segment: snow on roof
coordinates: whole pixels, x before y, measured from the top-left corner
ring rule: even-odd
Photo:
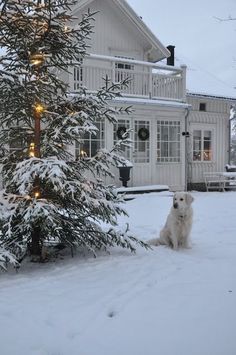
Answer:
[[[186,108],[192,106],[185,103],[175,101],[167,100],[150,99],[140,98],[122,97],[118,97],[114,99],[115,102],[119,102],[131,104],[150,105],[156,105],[158,104],[160,106],[169,106],[179,108]]]

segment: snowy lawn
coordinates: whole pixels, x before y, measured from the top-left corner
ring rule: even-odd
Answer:
[[[123,250],[113,250],[111,255],[102,255],[95,259],[91,257],[70,259],[42,265],[20,270],[19,274],[9,273],[0,275],[0,355],[197,355],[236,355],[236,349],[236,196],[236,192],[221,192],[201,193],[195,192],[193,196],[194,221],[192,233],[193,248],[189,250],[180,250],[175,252],[165,247],[156,247],[151,252],[139,248],[134,256]],[[131,229],[136,235],[144,240],[154,237],[163,225],[171,204],[172,194],[167,192],[138,195],[135,200],[127,202],[127,209],[130,215],[128,221]],[[120,223],[121,227],[127,222],[127,218],[121,218]]]

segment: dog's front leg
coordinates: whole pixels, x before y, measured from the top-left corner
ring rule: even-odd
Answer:
[[[187,249],[191,249],[191,245],[189,239],[188,240],[188,236],[189,235],[185,236],[184,235],[182,243],[182,247]]]
[[[177,236],[173,233],[172,233],[170,238],[172,243],[173,250],[178,250],[178,241]]]

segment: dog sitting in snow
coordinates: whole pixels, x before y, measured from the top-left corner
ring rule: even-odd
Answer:
[[[166,245],[176,250],[180,247],[185,248],[190,248],[189,240],[189,236],[191,231],[193,214],[193,210],[191,205],[194,200],[190,193],[184,192],[176,192],[173,197],[173,204],[171,208],[170,212],[167,218],[166,223],[162,230],[161,230],[159,238],[151,239],[148,243],[155,246],[162,245]]]

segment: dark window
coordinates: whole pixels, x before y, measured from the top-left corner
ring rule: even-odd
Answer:
[[[199,106],[199,111],[206,111],[206,103],[200,103]]]

